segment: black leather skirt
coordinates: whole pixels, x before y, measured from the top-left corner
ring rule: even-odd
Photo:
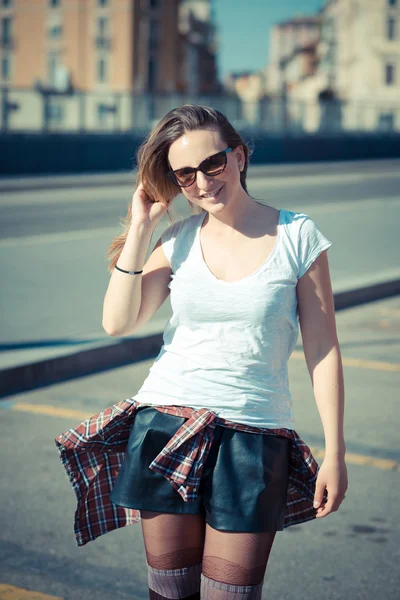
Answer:
[[[142,407],[138,411],[130,434],[125,458],[110,496],[112,502],[117,505],[130,508],[168,513],[187,514],[203,514],[207,523],[215,529],[223,531],[246,532],[271,532],[283,530],[283,526],[287,495],[291,439],[281,436],[250,433],[216,425],[214,439],[202,472],[198,499],[186,503],[164,476],[149,469],[149,465],[185,421],[185,418],[163,413],[151,407]]]

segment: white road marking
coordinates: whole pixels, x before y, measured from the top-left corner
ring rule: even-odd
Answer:
[[[368,180],[382,179],[383,173],[343,174],[338,174],[310,175],[305,176],[271,177],[269,180],[268,175],[262,177],[247,178],[247,184],[250,189],[252,185],[264,187],[268,189],[281,188],[287,188],[325,184],[333,184],[340,185],[344,183],[362,183]],[[400,178],[400,174],[397,170],[390,172],[385,172],[384,176],[388,178]]]
[[[370,198],[363,200],[355,201],[343,200],[339,202],[334,202],[321,205],[306,205],[301,207],[301,212],[307,213],[309,212],[316,215],[321,214],[341,212],[350,212],[358,210],[362,211],[373,208],[381,208],[384,203],[385,208],[391,205],[399,204],[400,197],[381,198]]]
[[[118,234],[120,230],[116,227],[108,227],[106,228],[92,229],[78,230],[65,232],[42,234],[30,236],[12,237],[0,240],[0,248],[4,248],[17,246],[19,247],[44,244],[65,243],[96,238],[104,238],[109,237],[110,239]]]

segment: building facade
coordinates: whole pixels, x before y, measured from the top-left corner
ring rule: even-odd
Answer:
[[[361,4],[355,0],[331,0],[324,8],[324,20],[327,24],[332,41],[325,44],[321,51],[320,72],[325,78],[328,88],[333,90],[336,97],[347,102],[357,103],[359,107],[358,115],[360,127],[377,128],[400,129],[400,0],[364,0]]]
[[[176,89],[176,67],[179,49],[179,34],[177,26],[179,6],[179,0],[170,0],[166,3],[159,0],[0,0],[0,14],[2,30],[2,84],[9,83],[17,87],[31,88],[39,80],[44,87],[63,87],[63,82],[69,79],[76,90],[87,91],[106,88],[113,91],[156,89],[160,91]]]
[[[190,96],[213,94],[219,93],[221,89],[217,71],[217,40],[216,29],[214,20],[213,5],[211,0],[182,0],[179,11],[179,22],[178,26],[181,36],[180,79],[180,90]]]
[[[241,124],[248,127],[257,126],[260,121],[260,102],[265,97],[266,89],[265,72],[261,71],[247,71],[243,72],[231,72],[224,82],[226,90],[232,93],[240,99]]]
[[[2,128],[36,129],[44,111],[46,128],[77,129],[81,128],[128,129],[133,115],[138,123],[151,121],[152,115],[176,105],[176,93],[215,90],[217,80],[212,15],[209,0],[191,2],[184,0],[0,0],[0,22],[1,26],[0,49],[0,86],[2,90]],[[191,4],[189,31],[181,33],[181,14]],[[194,54],[197,59],[194,71],[188,64]],[[187,75],[193,77],[195,73],[195,85]],[[198,28],[194,36],[192,29],[194,25]]]
[[[290,99],[294,102],[302,102],[307,104],[306,130],[315,130],[324,119],[324,111],[330,111],[329,115],[325,114],[325,124],[330,123],[334,129],[355,130],[400,130],[400,0],[327,0],[320,12],[321,25],[320,38],[316,46],[316,67],[314,72],[308,77],[295,80],[289,91]],[[320,100],[328,101],[321,104]]]
[[[270,36],[269,63],[267,67],[267,82],[268,94],[271,96],[277,96],[282,94],[286,82],[285,75],[285,69],[287,65],[293,57],[298,57],[299,50],[305,48],[312,46],[319,40],[320,32],[320,16],[297,16],[292,19],[276,24],[271,30]],[[305,73],[309,72],[309,67],[306,63],[305,68]],[[301,67],[301,60],[298,66]]]

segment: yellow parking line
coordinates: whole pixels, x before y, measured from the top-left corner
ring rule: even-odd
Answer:
[[[400,463],[397,461],[389,459],[384,459],[376,458],[372,456],[364,455],[353,453],[346,452],[345,457],[346,463],[356,465],[368,466],[384,470],[400,471]],[[323,459],[325,454],[324,450],[320,448],[313,448],[309,447],[315,459]]]
[[[346,459],[353,464],[358,464],[376,467],[377,468],[387,470],[400,470],[400,464],[394,460],[386,459],[382,459],[365,456],[354,454],[346,454]]]
[[[87,419],[91,417],[95,412],[90,413],[78,410],[63,408],[47,405],[33,404],[29,404],[20,402],[12,405],[12,410],[17,411],[34,413],[39,414],[43,414],[49,416],[58,416],[64,418],[71,418],[76,419],[82,421]]]
[[[400,372],[400,363],[389,363],[381,361],[367,360],[358,359],[343,357],[342,360],[344,365],[347,366],[357,367],[365,369],[387,371],[396,372]]]
[[[392,363],[372,360],[351,358],[342,356],[342,362],[344,366],[356,367],[364,369],[396,372],[400,372],[400,363]],[[305,360],[304,352],[300,351],[294,351],[291,356],[297,360]]]
[[[63,408],[59,408],[54,406],[22,403],[17,403],[11,406],[12,410],[65,418],[72,418],[79,422],[83,421],[91,417],[94,413],[89,413],[82,411]],[[400,471],[400,463],[394,460],[376,458],[372,456],[350,453],[346,453],[346,463],[351,464],[369,466],[380,469]],[[324,459],[324,450],[316,447],[310,448],[315,458],[320,459]],[[2,600],[1,595],[0,600]]]
[[[0,584],[0,600],[64,600],[60,597],[56,597],[45,594],[38,592],[28,590],[5,584]]]

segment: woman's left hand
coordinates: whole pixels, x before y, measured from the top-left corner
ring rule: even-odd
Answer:
[[[337,511],[344,498],[348,485],[347,470],[344,457],[326,456],[321,465],[318,473],[314,497],[314,508],[316,508],[316,518],[322,518],[333,512]],[[328,497],[326,502],[323,502],[323,496],[326,488]]]

